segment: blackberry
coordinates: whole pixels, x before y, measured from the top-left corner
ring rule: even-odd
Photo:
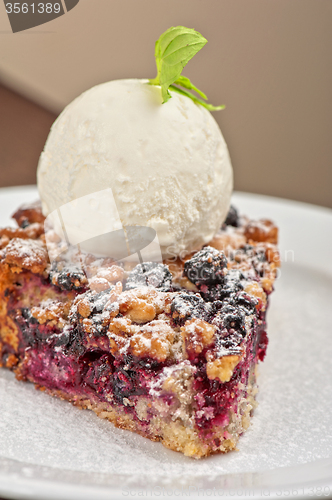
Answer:
[[[88,312],[88,316],[90,321],[89,326],[89,338],[95,340],[101,337],[105,337],[107,333],[108,325],[103,319],[102,313],[104,312],[107,303],[110,297],[110,291],[115,287],[110,287],[110,288],[94,295],[94,294],[90,292],[80,295],[80,297],[88,300],[90,304],[90,309]],[[70,342],[73,343],[74,338],[76,343],[84,345],[86,333],[83,319],[79,312],[79,307],[73,309],[69,317],[73,329]],[[106,310],[110,309],[108,306]]]
[[[95,295],[90,294],[89,293],[88,298],[92,306],[92,312],[93,314],[97,313],[101,313],[103,311],[106,304],[109,299],[109,294],[113,287],[111,287],[108,289],[98,293]]]
[[[240,250],[244,252],[250,259],[255,260],[258,262],[266,262],[267,260],[266,255],[265,248],[261,248],[257,246],[255,247],[251,245],[247,244],[246,243]]]
[[[14,319],[19,326],[21,330],[22,334],[22,339],[25,347],[33,347],[37,344],[39,339],[38,330],[38,320],[32,316],[30,308],[21,308],[21,314],[18,312],[14,317]]]
[[[77,356],[81,356],[85,353],[86,349],[84,345],[84,341],[85,333],[79,324],[76,325],[73,325],[71,329],[66,332],[70,335],[69,336],[68,342],[66,346],[67,353],[73,354]]]
[[[233,296],[230,302],[230,304],[236,307],[242,307],[246,314],[251,314],[255,311],[255,307],[258,302],[256,299],[250,296],[244,292],[239,292]]]
[[[239,347],[242,341],[242,336],[238,334],[234,333],[226,337],[218,339],[216,343],[218,348],[222,351],[226,349],[228,352],[228,354],[240,354],[241,352],[241,348]]]
[[[205,301],[214,303],[215,301],[219,301],[223,299],[224,295],[224,289],[223,285],[219,284],[218,284],[208,287],[204,287],[204,289],[200,289],[200,292]]]
[[[243,290],[243,284],[240,282],[245,279],[244,278],[243,274],[239,271],[234,269],[230,269],[225,278],[225,281],[223,289],[223,293],[225,297],[229,297],[234,294],[242,290]]]
[[[146,393],[146,389],[143,388],[136,371],[128,370],[123,369],[125,368],[120,368],[113,376],[112,384],[112,388],[114,397],[119,404],[124,404],[124,398],[128,399],[132,396],[141,395]]]
[[[236,209],[233,205],[231,205],[228,212],[224,225],[229,225],[234,227],[238,227],[239,225],[239,218],[238,213]]]
[[[227,305],[222,308],[220,312],[221,317],[223,325],[227,330],[235,330],[241,332],[241,334],[245,335],[245,316],[244,312],[230,305]]]
[[[148,263],[139,264],[130,272],[127,280],[126,287],[127,290],[135,289],[135,288],[143,286],[151,286],[157,288],[161,291],[167,292],[171,289],[172,283],[172,275],[167,265],[151,262],[146,262]]]
[[[86,282],[86,277],[84,271],[80,268],[76,266],[66,266],[59,270],[61,263],[53,262],[50,272],[50,279],[52,283],[57,285],[60,289],[65,290],[77,290],[83,287]]]
[[[24,229],[30,225],[29,220],[26,218],[22,218],[21,223],[20,221],[20,226],[23,230]]]
[[[60,334],[56,327],[47,325],[41,325],[36,318],[33,317],[29,308],[21,308],[9,313],[12,318],[18,326],[22,335],[22,340],[20,348],[26,349],[28,347],[39,347],[45,344],[50,344],[57,341]]]
[[[241,281],[245,280],[245,278],[242,272],[238,269],[230,269],[227,274],[225,278],[226,284],[230,287],[239,289],[243,289],[243,287],[241,283]]]
[[[231,297],[238,292],[243,290],[243,286],[241,282],[244,278],[241,272],[232,269],[225,275],[223,284],[216,284],[208,287],[200,288],[200,292],[205,301],[210,302],[221,301],[227,299]]]
[[[222,337],[227,337],[230,335],[237,340],[245,336],[246,332],[245,325],[245,319],[246,315],[244,311],[229,304],[226,304],[219,310],[213,321],[213,323],[218,329]]]
[[[84,385],[92,388],[99,393],[105,393],[110,392],[112,376],[114,370],[113,363],[113,357],[108,353],[98,350],[94,351],[88,351],[80,357],[81,369],[82,373],[84,373]]]
[[[61,347],[66,348],[69,346],[71,339],[72,331],[71,333],[72,327],[70,327],[65,329],[61,332],[52,336],[52,340],[54,340],[54,346],[57,347]]]
[[[172,317],[178,325],[182,325],[189,319],[194,318],[192,317],[199,318],[204,320],[208,319],[209,313],[209,309],[199,294],[192,294],[183,292],[176,295],[173,299],[171,305],[171,311]]]
[[[254,249],[253,245],[247,244],[245,244],[240,250],[247,254],[247,255],[252,256],[253,254]]]
[[[257,246],[255,247],[251,245],[245,245],[239,250],[246,254],[249,261],[252,265],[256,272],[258,276],[264,276],[266,269],[267,258],[266,254],[266,250]]]
[[[224,270],[227,266],[227,260],[223,252],[219,251],[214,248],[207,246],[198,252],[189,260],[184,263],[184,275],[193,283],[197,286],[219,284],[224,282]]]
[[[24,319],[25,321],[26,319],[27,324],[38,324],[38,320],[32,316],[31,311],[29,308],[22,308],[21,310],[21,314]]]

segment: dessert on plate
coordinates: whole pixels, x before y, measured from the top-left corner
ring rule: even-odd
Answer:
[[[100,85],[84,93],[66,108],[53,125],[38,166],[38,184],[41,202],[20,207],[14,215],[17,227],[0,229],[0,364],[14,371],[17,379],[33,382],[37,388],[71,402],[81,408],[87,408],[121,428],[131,430],[191,457],[197,458],[234,449],[240,436],[248,427],[255,404],[257,363],[264,359],[267,345],[266,310],[279,263],[276,225],[265,219],[256,221],[239,214],[230,204],[232,188],[232,169],[225,141],[209,110],[219,109],[205,103],[206,96],[181,74],[183,66],[207,42],[198,32],[182,27],[168,29],[156,43],[157,78],[153,80],[120,80]]]

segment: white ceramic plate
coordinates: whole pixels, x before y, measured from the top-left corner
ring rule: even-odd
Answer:
[[[187,458],[129,432],[116,429],[109,423],[99,419],[91,412],[78,410],[71,405],[34,390],[32,385],[16,381],[9,371],[0,369],[0,495],[10,498],[57,499],[107,499],[144,497],[148,498],[174,496],[197,498],[206,496],[239,498],[332,497],[332,330],[331,312],[332,280],[332,210],[256,195],[236,193],[232,201],[241,211],[253,217],[270,217],[280,226],[282,267],[268,316],[269,347],[265,362],[261,365],[259,403],[249,430],[240,440],[239,451],[198,461]],[[37,198],[36,188],[0,189],[0,227],[9,222],[9,216],[20,203]]]

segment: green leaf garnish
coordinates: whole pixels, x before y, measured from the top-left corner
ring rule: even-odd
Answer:
[[[196,103],[201,105],[210,111],[223,109],[226,106],[214,106],[205,102],[207,96],[195,86],[192,83],[189,79],[181,74],[184,67],[195,54],[208,42],[201,34],[192,29],[181,26],[172,27],[165,31],[155,43],[155,55],[157,70],[157,74],[156,78],[148,80],[151,85],[160,85],[164,104],[171,98],[168,88],[188,97]],[[194,90],[201,98],[198,97],[187,90]]]
[[[205,100],[207,100],[207,96],[205,94],[192,84],[192,82],[186,77],[181,75],[174,83],[183,87],[187,89],[191,89],[195,91]]]
[[[184,90],[171,84],[170,89],[180,94],[188,97],[193,100],[196,104],[199,104],[206,108],[207,110],[212,111],[216,111],[221,110],[225,108],[225,105],[214,106],[214,105],[207,103],[201,99],[197,97],[191,93]]]

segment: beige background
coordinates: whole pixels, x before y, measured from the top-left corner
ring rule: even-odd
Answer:
[[[332,207],[332,62],[332,0],[168,0],[164,2],[156,0],[80,0],[79,4],[67,14],[45,25],[12,35],[3,3],[0,4],[0,81],[54,113],[59,113],[67,103],[84,90],[103,81],[119,78],[155,76],[154,42],[165,29],[172,25],[182,24],[199,30],[209,41],[202,51],[189,63],[184,72],[200,88],[205,91],[213,104],[226,103],[226,110],[214,113],[229,146],[235,173],[235,189],[300,200]],[[35,133],[38,155],[50,119],[54,117],[49,113],[42,135]],[[34,142],[34,122],[32,117],[25,129]],[[2,172],[11,168],[7,158],[0,166],[0,186]],[[0,112],[0,121],[4,130],[7,122],[4,114]],[[14,146],[16,129],[14,125],[10,132]],[[23,183],[17,177],[17,184]]]

